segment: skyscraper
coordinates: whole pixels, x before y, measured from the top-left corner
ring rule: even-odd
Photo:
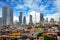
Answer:
[[[48,18],[46,18],[46,23],[48,23]]]
[[[26,22],[26,17],[24,15],[23,19],[23,23],[25,26]]]
[[[30,15],[29,18],[29,24],[30,24],[34,23],[32,21],[32,15]]]
[[[43,23],[44,21],[43,13],[40,13],[40,22]]]
[[[59,18],[59,23],[60,21],[60,16]]]
[[[22,24],[22,12],[20,12],[19,19],[19,24]]]
[[[0,25],[3,25],[3,20],[1,16],[0,19]]]
[[[12,25],[13,23],[13,9],[9,7],[3,7],[2,10],[2,15],[3,21],[3,25]]]
[[[60,18],[59,16],[59,20],[58,24],[60,25]]]

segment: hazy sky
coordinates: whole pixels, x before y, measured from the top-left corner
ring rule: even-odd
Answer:
[[[44,15],[44,17],[49,17],[49,20],[52,16],[53,17],[56,19],[57,16],[57,19],[60,15],[60,11],[59,13],[60,9],[60,0],[0,0],[0,14],[2,14],[2,11],[1,10],[3,6],[8,6],[12,7],[12,8],[14,11],[14,20],[18,20],[19,12],[23,12],[23,17],[25,15],[26,16],[30,14],[34,16],[35,12],[38,14],[39,13],[43,13]],[[34,13],[34,14],[33,15],[33,13]],[[38,15],[37,14],[37,16],[38,16]]]

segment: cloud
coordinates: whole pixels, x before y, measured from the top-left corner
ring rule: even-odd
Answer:
[[[11,2],[14,2],[14,0],[11,0]]]
[[[21,5],[19,4],[14,8],[19,9],[24,9],[24,5]]]
[[[2,13],[0,11],[0,17],[2,17]]]
[[[51,14],[46,14],[48,15],[44,17],[47,18],[48,18],[49,22],[51,18],[54,18],[55,21],[59,21],[60,13],[58,12],[59,13]]]
[[[14,16],[13,19],[14,23],[17,19],[18,22],[19,20],[17,16]]]
[[[60,13],[60,0],[56,0],[55,3],[55,4],[59,11]]]
[[[2,6],[6,5],[6,3],[2,1],[0,1],[0,6]]]
[[[35,2],[40,2],[40,0],[23,0],[23,5],[20,4],[16,6],[18,7],[15,7],[21,9],[23,6],[23,10],[25,7],[29,7],[30,9],[34,9],[38,8],[38,4]]]
[[[32,1],[34,0],[23,0],[24,5],[23,3],[23,5],[19,4],[14,8],[19,9],[23,9],[24,11],[26,7],[27,9],[27,7],[31,9],[37,8],[37,5]]]
[[[39,12],[43,12],[43,13],[49,12],[50,13],[52,12],[53,14],[54,10],[52,10],[54,5],[54,1],[52,0],[50,4],[50,0],[49,1],[47,0],[46,1],[42,1],[42,0],[23,0],[23,4],[22,5],[18,3],[18,5],[15,7],[16,9],[22,9],[24,13],[25,11],[30,12],[30,11],[39,11]],[[29,11],[27,11],[28,9],[27,8],[29,8]],[[49,8],[46,10],[46,8]],[[50,8],[50,10],[48,10]],[[50,11],[51,9],[52,11]],[[50,6],[50,5],[52,5]],[[46,3],[45,2],[46,2]],[[53,2],[53,3],[52,2]],[[40,5],[40,6],[39,6]],[[50,7],[51,7],[51,8]],[[56,8],[56,7],[55,7]],[[45,11],[46,10],[46,11]]]
[[[1,13],[2,10],[0,8],[0,17],[2,17],[2,11]]]
[[[9,0],[6,0],[6,2],[9,2]]]

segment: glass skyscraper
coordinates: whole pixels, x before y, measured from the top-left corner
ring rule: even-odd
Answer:
[[[43,24],[44,20],[43,13],[40,13],[40,22],[42,22]]]
[[[2,15],[3,21],[3,25],[12,25],[13,23],[13,9],[9,7],[3,7],[2,10]]]
[[[32,19],[32,15],[30,15],[29,18],[29,24],[33,24]]]
[[[24,15],[23,20],[23,24],[26,24],[26,17]]]
[[[19,24],[22,24],[22,12],[20,12],[19,19]]]

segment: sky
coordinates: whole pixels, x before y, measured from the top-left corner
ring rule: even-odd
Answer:
[[[60,0],[0,0],[0,16],[2,16],[2,7],[9,6],[13,9],[14,13],[14,22],[15,20],[20,21],[18,20],[19,14],[21,11],[23,14],[23,16],[26,16],[26,20],[28,21],[27,24],[29,21],[29,15],[32,15],[34,17],[32,18],[34,23],[35,21],[39,22],[39,14],[42,13],[44,14],[44,18],[47,18],[47,16],[50,21],[51,18],[55,18],[53,19],[58,20],[60,16]],[[36,20],[35,17],[35,12],[36,14]]]

